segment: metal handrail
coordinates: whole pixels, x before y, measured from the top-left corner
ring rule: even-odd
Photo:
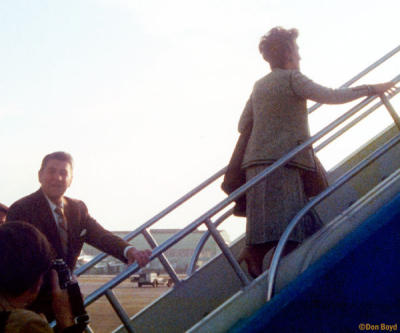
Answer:
[[[216,226],[212,223],[211,218],[246,192],[251,187],[258,183],[278,168],[285,165],[298,154],[309,147],[328,133],[341,124],[375,99],[375,95],[365,99],[354,107],[283,157],[274,163],[259,174],[233,192],[225,199],[220,202],[169,239],[154,249],[150,257],[151,260],[163,255],[164,252],[196,229],[204,223],[241,281],[245,286],[250,283],[246,275],[217,231]],[[139,266],[136,263],[131,265],[124,271],[87,296],[85,300],[85,306],[87,306],[105,294],[111,303],[114,309],[118,309],[117,313],[126,328],[130,331],[133,329],[126,319],[126,314],[118,304],[110,290],[116,286],[135,272],[139,270]],[[124,237],[128,241],[141,234],[147,235],[146,233],[148,228],[220,177],[225,173],[227,167],[225,167],[162,211],[149,220],[141,226]],[[100,254],[90,262],[76,270],[74,274],[79,275],[83,273],[107,256],[106,254]],[[392,51],[390,56],[387,55],[369,67],[375,68],[400,50],[400,46]],[[313,112],[320,105],[315,105],[309,109],[309,113]],[[360,72],[361,77],[372,69]],[[144,238],[151,244],[151,238]],[[393,80],[398,82],[400,75]],[[360,78],[355,77],[353,83]],[[349,80],[344,86],[353,80]],[[168,261],[162,261],[163,264]],[[384,99],[381,100],[386,104]]]
[[[278,160],[270,166],[240,187],[231,193],[228,197],[221,201],[184,228],[153,250],[150,257],[150,261],[157,257],[167,250],[193,231],[197,229],[204,222],[209,229],[209,219],[226,207],[239,197],[244,194],[247,190],[261,181],[267,176],[278,168],[286,164],[298,154],[309,147],[315,142],[345,121],[346,120],[374,100],[378,96],[370,96],[365,99],[327,126],[283,157]],[[85,298],[85,307],[100,297],[109,289],[113,288],[139,269],[138,265],[134,263],[123,272],[106,283],[101,287]],[[240,279],[244,271],[238,266],[232,265],[233,269]]]
[[[276,279],[277,269],[286,243],[291,233],[307,212],[340,187],[361,171],[384,153],[400,142],[400,134],[393,138],[384,145],[379,148],[372,153],[368,155],[368,157],[363,160],[338,179],[326,189],[318,195],[313,198],[303,209],[299,211],[289,224],[282,235],[276,247],[271,263],[268,274],[268,279],[267,302],[271,299],[273,294],[274,284]]]
[[[223,175],[225,174],[227,167],[224,167],[190,191],[174,202],[168,206],[163,210],[154,216],[142,225],[133,231],[123,237],[124,240],[129,241],[134,238],[141,234],[143,230],[148,228],[177,208],[192,197],[212,183]],[[109,255],[105,253],[101,253],[94,258],[89,262],[75,270],[74,273],[77,277],[82,274]]]
[[[316,153],[321,150],[326,146],[331,143],[343,134],[348,130],[372,113],[374,111],[384,104],[382,100],[377,103],[350,122],[321,143],[316,147],[314,148],[314,152]],[[396,88],[394,92],[390,95],[392,99],[396,95],[400,92],[400,88]]]
[[[188,267],[187,271],[187,275],[189,276],[193,274],[195,272],[196,268],[196,264],[200,255],[201,252],[207,241],[211,235],[212,234],[208,231],[203,234],[196,247],[192,256],[192,258]],[[233,214],[233,208],[226,212],[214,222],[215,227],[217,227],[228,218]]]
[[[128,333],[134,333],[133,327],[132,326],[130,322],[130,318],[117,299],[115,295],[111,289],[108,289],[105,293],[106,296],[109,302],[120,319],[126,329],[127,329]]]
[[[395,111],[388,98],[384,95],[382,95],[381,98],[382,101],[392,118],[393,118],[394,122],[399,129],[400,129],[400,118]]]
[[[166,256],[165,256],[163,252],[158,258],[163,266],[167,272],[170,278],[172,278],[172,279],[175,284],[179,283],[179,278]],[[152,235],[146,230],[148,229],[144,229],[142,233],[143,235],[154,250],[158,245],[156,241]]]
[[[374,111],[384,104],[382,100],[381,100],[359,116],[328,138],[318,145],[314,150],[316,153],[321,150],[326,146],[331,143],[338,138],[348,130],[372,113]],[[195,270],[196,263],[198,259],[199,255],[205,244],[211,235],[209,232],[206,232],[199,241],[196,247],[187,271],[187,275],[191,275]],[[233,208],[227,216],[224,215],[224,219],[220,221],[219,220],[214,223],[218,225],[221,223],[232,214]],[[391,98],[395,96],[400,92],[400,88],[398,88],[391,94]]]
[[[247,276],[234,256],[231,251],[228,245],[224,241],[222,237],[215,226],[211,221],[211,219],[206,219],[205,223],[212,236],[226,258],[243,285],[246,286],[250,284],[250,282]]]
[[[224,175],[227,168],[227,166],[218,171],[199,185],[177,200],[143,224],[142,226],[136,229],[127,235],[123,237],[124,240],[129,241],[141,234],[143,229],[148,228],[154,224],[202,190],[223,175]],[[400,45],[399,45],[364,70],[359,73],[347,82],[340,86],[340,88],[347,87],[354,83],[374,69],[376,68],[400,51]],[[103,253],[98,255],[89,262],[83,265],[73,272],[77,277],[85,272],[109,255],[105,253]],[[323,104],[317,103],[308,109],[308,113],[310,114]]]
[[[398,52],[400,51],[400,45],[395,48],[386,54],[378,60],[359,73],[351,79],[339,87],[341,88],[345,88],[349,87],[354,83],[358,81],[361,78],[379,66],[390,58]],[[308,111],[309,113],[310,114],[324,104],[319,103],[315,103],[312,107],[310,107]]]
[[[99,288],[90,294],[85,298],[85,307],[89,305],[103,295],[108,289],[112,289],[131,275],[140,269],[137,263],[135,263],[127,267],[127,269],[116,276]],[[156,258],[161,254],[166,251],[182,239],[198,228],[201,224],[205,223],[205,220],[198,218],[190,224],[178,232],[177,233],[154,249],[150,257],[150,261]]]

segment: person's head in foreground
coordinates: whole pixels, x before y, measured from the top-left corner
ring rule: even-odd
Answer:
[[[27,223],[19,221],[13,221],[0,224],[0,312],[10,312],[5,332],[21,331],[38,332],[53,332],[44,318],[30,311],[25,310],[37,297],[46,274],[50,273],[53,298],[52,305],[58,326],[62,329],[72,328],[74,323],[68,296],[65,290],[60,290],[57,273],[53,270],[50,271],[54,257],[53,252],[46,238],[38,229]]]
[[[32,297],[32,301],[36,298],[43,280],[44,275],[49,269],[51,265],[52,257],[49,243],[43,234],[38,230],[29,224],[24,222],[8,222],[0,226],[0,294],[10,300],[17,300],[22,296],[28,296],[27,301]]]

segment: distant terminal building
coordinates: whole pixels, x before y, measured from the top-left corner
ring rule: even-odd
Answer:
[[[187,236],[175,245],[166,251],[165,255],[177,273],[184,274],[187,270],[197,245],[206,231],[196,230]],[[109,256],[87,272],[90,274],[117,274],[125,269],[125,265],[115,258]],[[209,237],[200,254],[197,265],[201,266],[221,251],[212,237]],[[180,231],[180,229],[152,229],[149,231],[159,245]],[[86,262],[100,253],[97,249],[85,243],[78,264]],[[159,260],[157,259],[148,264],[144,270],[160,273],[166,273]],[[142,235],[140,235],[131,241],[138,249],[151,248]],[[229,244],[230,240],[226,231],[221,230],[220,233],[225,242]],[[112,233],[122,237],[126,236],[130,232],[126,231],[116,231]]]

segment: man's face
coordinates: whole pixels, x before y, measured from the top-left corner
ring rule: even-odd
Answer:
[[[72,169],[71,165],[67,162],[54,159],[50,159],[47,163],[43,170],[39,170],[39,180],[42,189],[49,199],[55,203],[59,203],[63,195],[67,189],[71,185],[72,179]]]

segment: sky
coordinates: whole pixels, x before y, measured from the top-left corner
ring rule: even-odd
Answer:
[[[302,72],[315,81],[330,87],[337,87],[385,54],[399,45],[398,18],[400,1],[286,0],[211,1],[173,0],[0,0],[0,138],[1,146],[0,201],[7,205],[39,188],[37,174],[42,158],[48,153],[61,150],[71,153],[75,161],[73,183],[66,195],[85,201],[93,217],[109,230],[133,230],[227,164],[238,136],[237,122],[255,81],[269,72],[269,67],[258,53],[258,43],[261,36],[275,26],[298,29]],[[187,206],[180,209],[153,228],[182,228],[225,197],[218,182]],[[332,168],[343,156],[356,148],[355,143],[364,133],[372,134],[388,125],[391,119],[382,111],[349,140],[319,156],[326,168]],[[309,118],[312,133],[347,108],[329,107]],[[371,83],[390,80],[398,74],[400,55],[379,72],[366,78]],[[244,231],[245,219],[231,219],[222,226],[234,238]]]

